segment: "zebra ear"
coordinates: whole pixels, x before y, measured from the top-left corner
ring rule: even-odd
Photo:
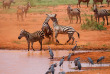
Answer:
[[[55,18],[57,15],[58,14],[55,14]]]

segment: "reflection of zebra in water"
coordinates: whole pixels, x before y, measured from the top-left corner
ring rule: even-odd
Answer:
[[[51,38],[52,36],[52,42],[53,40],[53,31],[51,27],[50,27],[48,23],[50,19],[50,17],[48,15],[44,22],[42,26],[42,31],[44,32],[45,36],[45,37],[49,38],[49,42]],[[50,36],[51,36],[51,37],[50,38]]]
[[[81,18],[80,13],[81,13],[79,8],[74,8],[73,10],[69,4],[67,8],[67,13],[71,24],[72,22],[73,24],[73,16],[76,16],[77,21],[76,22],[77,24],[78,20],[78,16],[80,20],[80,24],[81,22]]]
[[[102,17],[105,24],[105,20],[104,16],[105,16],[107,21],[107,25],[109,25],[108,20],[108,18],[109,14],[107,10],[105,9],[98,10],[96,5],[94,5],[94,10],[93,8],[95,19],[96,17],[96,22],[98,17],[98,21],[99,23],[99,18]]]
[[[56,14],[48,14],[48,15],[53,22],[54,32],[55,30],[55,36],[56,42],[60,43],[59,42],[57,39],[58,34],[68,34],[69,40],[68,39],[67,43],[72,39],[73,40],[72,43],[73,45],[74,39],[73,35],[75,31],[78,35],[78,37],[80,37],[79,33],[72,28],[73,27],[67,26],[63,26],[59,25],[56,17]]]

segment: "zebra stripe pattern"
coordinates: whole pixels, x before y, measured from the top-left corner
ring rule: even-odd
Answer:
[[[73,10],[69,4],[67,8],[67,13],[71,24],[72,22],[73,24],[73,16],[76,16],[77,21],[76,22],[77,24],[78,20],[78,16],[80,20],[80,24],[81,22],[81,18],[80,14],[81,12],[79,8],[74,8]]]
[[[96,5],[94,5],[94,15],[96,19],[96,22],[98,17],[98,21],[99,23],[99,18],[102,17],[104,22],[105,22],[105,20],[104,16],[105,16],[107,21],[107,26],[108,24],[108,18],[109,14],[107,10],[105,9],[98,10]]]

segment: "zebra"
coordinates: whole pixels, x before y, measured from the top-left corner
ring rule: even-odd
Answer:
[[[78,16],[80,20],[80,24],[81,22],[81,18],[80,13],[81,13],[79,8],[74,8],[73,10],[69,4],[67,8],[67,13],[71,24],[72,22],[73,24],[73,16],[76,16],[77,21],[76,22],[77,24],[78,20]]]
[[[106,0],[106,1],[108,5],[109,8],[109,6],[110,0]]]
[[[48,23],[50,19],[50,18],[46,13],[47,16],[42,26],[42,28],[41,28],[45,35],[45,37],[49,38],[49,42],[51,39],[52,36],[52,42],[53,40],[53,30],[49,25]],[[51,37],[50,38],[50,36],[51,36]]]
[[[76,5],[79,5],[80,8],[80,3],[83,2],[87,2],[87,8],[90,0],[78,0],[78,4]]]
[[[15,3],[14,0],[10,0],[6,1],[8,0],[3,0],[3,10],[5,7],[5,10],[7,6],[9,10],[9,7],[10,9],[11,3]]]
[[[93,0],[93,6],[96,5],[97,2],[100,2],[102,6],[103,0]]]
[[[102,17],[105,24],[105,20],[104,16],[105,16],[107,21],[107,25],[109,25],[108,20],[108,18],[109,14],[107,10],[105,9],[98,10],[96,5],[94,5],[93,12],[94,10],[94,15],[96,19],[96,22],[98,17],[98,21],[99,23],[99,18]]]
[[[30,44],[31,42],[31,46],[34,51],[35,51],[33,47],[33,43],[37,41],[39,41],[40,45],[41,45],[40,50],[42,50],[42,41],[44,38],[44,32],[42,31],[37,31],[33,33],[30,33],[24,30],[21,30],[20,35],[19,34],[18,39],[22,39],[20,38],[25,37],[27,41],[28,45],[28,52],[30,48]]]
[[[58,34],[68,34],[69,40],[67,40],[67,42],[65,43],[67,43],[72,39],[73,40],[72,43],[73,45],[74,39],[73,35],[75,31],[77,33],[79,38],[80,38],[80,34],[76,31],[75,30],[73,27],[67,26],[63,26],[58,24],[57,17],[56,19],[57,14],[48,14],[48,15],[53,22],[53,25],[55,33],[55,38],[57,43],[59,43],[58,39],[57,38]]]
[[[29,1],[26,6],[18,6],[17,9],[20,10],[18,9],[23,10],[23,13],[25,13],[25,18],[27,13],[27,12],[29,9],[30,7],[31,9],[31,5]]]

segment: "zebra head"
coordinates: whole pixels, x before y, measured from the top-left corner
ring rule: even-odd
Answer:
[[[54,23],[54,21],[57,22],[56,16],[58,15],[56,14],[47,14]]]
[[[22,39],[21,38],[26,36],[26,31],[25,30],[21,30],[20,35],[19,34],[18,39]]]
[[[29,1],[27,4],[28,5],[26,6],[31,8],[31,5]]]

